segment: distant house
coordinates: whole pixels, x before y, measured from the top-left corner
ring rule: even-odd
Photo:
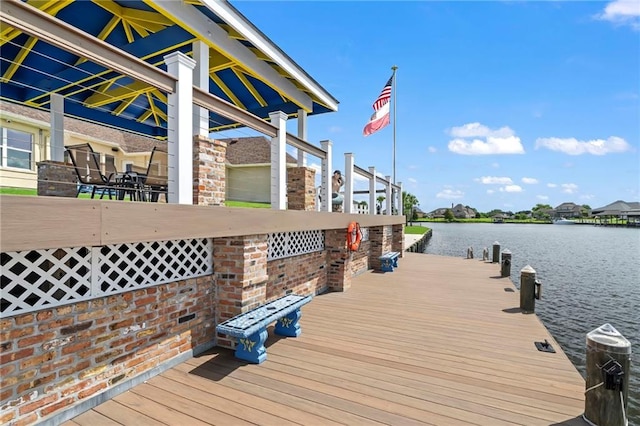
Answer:
[[[426,213],[423,211],[418,207],[414,207],[415,215],[418,219],[427,217],[427,213]]]
[[[582,213],[582,206],[576,204],[572,202],[564,202],[555,208],[552,212],[551,216],[558,218],[568,218],[581,217]]]
[[[608,217],[623,218],[625,219],[631,216],[635,218],[640,210],[640,202],[627,202],[619,200],[602,207],[592,209],[591,214],[595,217],[599,218]]]
[[[444,218],[444,216],[448,208],[440,208],[436,209],[427,214],[428,217],[433,218]]]
[[[452,208],[452,212],[455,218],[462,219],[466,219],[475,218],[477,213],[475,209],[459,204],[453,207]]]
[[[226,160],[226,200],[258,202],[270,203],[271,172],[271,154],[270,141],[263,136],[255,137],[225,138],[217,140],[227,143]],[[287,153],[287,167],[294,167],[297,163],[296,159]]]

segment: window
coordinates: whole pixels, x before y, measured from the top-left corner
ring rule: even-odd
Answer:
[[[33,141],[34,135],[30,133],[8,128],[0,128],[2,137],[0,147],[1,167],[11,167],[32,170]]]

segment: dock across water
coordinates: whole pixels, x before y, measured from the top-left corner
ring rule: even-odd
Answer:
[[[420,424],[443,425],[586,425],[583,419],[585,382],[537,316],[520,313],[518,292],[508,278],[500,278],[500,266],[479,260],[406,253],[393,273],[366,272],[354,278],[348,292],[318,295],[302,309],[302,335],[297,338],[279,338],[270,331],[267,346],[268,359],[262,365],[248,364],[235,359],[231,350],[216,348],[177,366],[69,421],[65,425],[154,424],[190,425],[209,424],[383,424],[405,425]],[[556,353],[539,352],[533,342],[546,340],[554,346]]]

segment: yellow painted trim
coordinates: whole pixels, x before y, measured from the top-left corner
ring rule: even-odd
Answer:
[[[35,7],[53,16],[54,16],[61,10],[73,2],[75,0],[28,0],[27,4]],[[10,26],[3,25],[4,28],[0,34],[0,46],[12,40],[21,34],[22,32]]]
[[[131,98],[123,100],[117,108],[116,107],[112,113],[112,114],[117,116],[119,115],[135,101],[136,97],[131,97]]]
[[[230,26],[226,24],[220,24],[219,26],[223,28],[228,34],[231,38],[238,40],[245,40],[245,38],[238,32],[233,28]]]
[[[59,91],[62,91],[74,86],[78,86],[85,82],[104,75],[112,71],[110,70],[106,70],[77,81],[66,85],[54,90],[25,101],[25,104],[35,106],[40,106],[48,103],[48,100],[38,102],[39,99],[49,95],[49,93],[55,93]],[[144,56],[139,59],[143,60],[177,49],[186,44],[191,44],[193,39],[192,39],[176,44]],[[72,92],[75,94],[104,83],[102,82],[88,86],[86,86],[79,90]],[[116,78],[121,78],[124,76],[120,76]],[[69,97],[71,94],[67,94]]]
[[[132,97],[136,97],[152,91],[153,87],[141,82],[135,82],[125,86],[121,86],[103,93],[96,93],[87,98],[84,102],[85,105],[89,107],[99,107],[114,102],[123,100]]]
[[[143,38],[148,36],[150,34],[149,33],[146,28],[139,24],[129,21],[129,24],[132,28],[135,31]]]
[[[151,93],[159,100],[165,104],[169,103],[168,102],[167,96],[163,93],[158,90],[159,89],[154,89]]]
[[[160,26],[165,27],[173,25],[172,21],[161,14],[157,12],[146,11],[137,9],[129,8],[123,8],[121,16],[125,19],[129,21],[136,21],[141,23],[143,22],[147,23],[156,24]]]
[[[158,125],[159,127],[160,123],[159,118],[157,112],[157,108],[150,93],[148,91],[146,94],[147,99],[149,103],[149,107],[157,127]]]
[[[122,23],[128,42],[131,43],[135,40],[133,36],[133,33],[131,27],[127,21],[123,20]]]
[[[236,106],[246,110],[247,109],[241,101],[237,97],[229,87],[214,73],[209,75],[213,80],[220,88],[229,98]]]
[[[234,68],[231,69],[234,73],[256,100],[257,100],[261,107],[267,106],[267,102],[264,99],[258,92],[256,88],[250,83],[244,73]]]
[[[152,115],[152,111],[150,110],[148,110],[139,117],[136,120],[136,121],[141,123],[145,121]]]
[[[97,35],[97,38],[104,41],[108,36],[117,26],[121,19],[119,16],[114,15],[111,19],[105,26],[101,32]]]
[[[10,80],[21,65],[37,42],[39,40],[34,37],[29,37],[10,65],[5,72],[0,81],[5,82]]]
[[[106,10],[114,15],[121,17],[123,16],[123,9],[121,6],[110,0],[92,0],[92,2]]]
[[[218,71],[232,67],[235,63],[233,61],[221,53],[213,49],[209,49],[209,72],[210,74]]]

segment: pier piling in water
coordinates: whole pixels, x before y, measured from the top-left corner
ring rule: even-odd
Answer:
[[[496,240],[493,244],[493,252],[492,263],[499,263],[500,259],[500,243],[497,241]]]
[[[604,325],[588,333],[586,337],[586,377],[585,408],[584,419],[593,424],[600,426],[628,426],[627,416],[631,347],[631,343],[610,324]]]
[[[474,257],[473,251],[473,247],[469,247],[467,250],[467,259],[473,259]]]
[[[540,299],[541,289],[541,283],[536,280],[536,272],[529,264],[520,271],[520,307],[523,313],[535,313],[535,299]]]

